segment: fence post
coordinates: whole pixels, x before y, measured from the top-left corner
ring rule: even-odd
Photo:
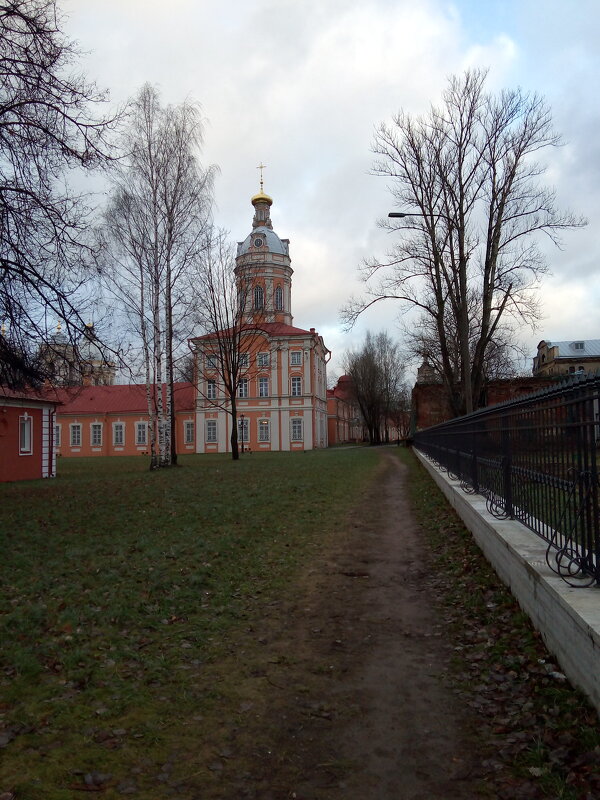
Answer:
[[[479,493],[478,457],[478,441],[477,432],[472,423],[471,438],[471,481],[473,488],[476,493]]]
[[[501,427],[502,469],[503,494],[505,514],[509,517],[513,518],[512,470],[512,465],[510,433],[508,422],[508,415],[504,414],[501,419]]]

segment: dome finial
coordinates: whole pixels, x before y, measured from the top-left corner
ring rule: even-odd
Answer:
[[[261,162],[257,167],[257,169],[260,169],[260,192],[263,193],[263,170],[267,167]]]

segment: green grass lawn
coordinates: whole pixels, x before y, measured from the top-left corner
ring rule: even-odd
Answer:
[[[360,448],[308,452],[304,454],[252,454],[235,463],[226,456],[182,456],[180,467],[150,473],[143,458],[62,459],[57,479],[0,485],[0,544],[2,555],[0,602],[0,743],[5,742],[0,769],[0,791],[16,791],[19,800],[62,800],[80,796],[91,773],[110,774],[116,791],[133,764],[159,764],[191,737],[200,737],[218,710],[218,692],[203,676],[226,650],[228,635],[267,610],[270,598],[284,596],[298,570],[318,554],[319,549],[375,475],[378,451]],[[148,784],[141,793],[146,798],[162,798],[161,788]],[[203,718],[206,724],[185,727],[186,720]]]

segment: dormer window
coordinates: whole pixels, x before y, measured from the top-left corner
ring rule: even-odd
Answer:
[[[583,350],[584,348],[584,342],[574,342],[573,345],[574,349],[579,350]]]

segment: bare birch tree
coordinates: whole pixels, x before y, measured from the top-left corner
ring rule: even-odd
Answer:
[[[123,161],[113,176],[113,187],[105,214],[102,236],[104,245],[101,273],[140,341],[150,420],[151,468],[173,464],[177,461],[175,427],[174,380],[175,340],[185,339],[191,331],[191,312],[188,274],[200,257],[209,222],[214,168],[202,169],[196,155],[202,143],[202,124],[197,106],[187,102],[174,106],[161,106],[158,90],[146,84],[132,103],[129,124],[122,137]]]
[[[77,356],[78,342],[85,332],[88,271],[85,266],[91,243],[87,235],[92,209],[88,200],[70,188],[67,178],[80,170],[87,171],[106,166],[112,152],[107,140],[114,119],[96,117],[94,112],[108,97],[76,70],[77,48],[62,32],[55,0],[5,0],[0,3],[0,47],[2,67],[0,71],[0,326],[0,384],[16,386],[20,383],[36,383],[49,376],[47,359],[37,358],[42,345],[46,354],[52,349],[55,326],[62,319],[63,333]]]
[[[469,412],[476,406],[485,380],[487,356],[508,318],[530,326],[538,316],[535,290],[547,268],[536,243],[540,233],[559,245],[561,232],[584,224],[583,219],[556,210],[554,192],[538,182],[545,169],[536,159],[540,151],[559,146],[560,140],[552,130],[550,110],[539,96],[516,89],[493,95],[485,91],[486,72],[474,70],[450,79],[441,107],[432,107],[428,114],[417,118],[401,110],[390,125],[382,124],[374,134],[375,174],[391,179],[390,188],[394,201],[406,218],[398,228],[383,222],[384,227],[400,231],[398,242],[385,261],[372,260],[362,265],[363,279],[370,284],[365,299],[351,300],[341,314],[350,327],[365,309],[384,298],[400,300],[405,308],[411,307],[427,319],[427,328],[435,331],[440,372],[456,414]]]

